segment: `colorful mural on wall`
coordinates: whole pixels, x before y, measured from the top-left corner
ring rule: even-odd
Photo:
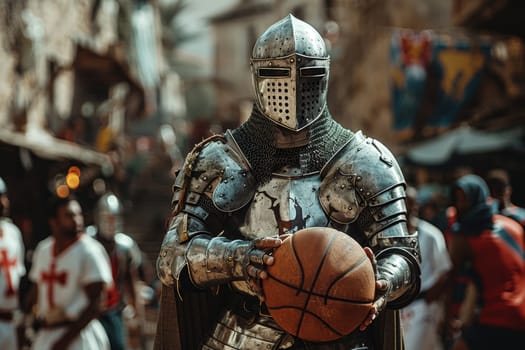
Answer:
[[[399,131],[409,131],[410,137],[414,137],[424,129],[445,128],[454,124],[457,120],[465,106],[469,103],[479,87],[485,68],[490,60],[491,42],[487,40],[478,38],[474,39],[463,36],[454,36],[447,34],[437,34],[431,31],[425,31],[417,32],[409,30],[400,30],[393,33],[390,48],[392,68],[392,104],[394,119],[394,130]]]

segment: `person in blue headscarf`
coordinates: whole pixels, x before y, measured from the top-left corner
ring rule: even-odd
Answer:
[[[474,274],[474,280],[479,296],[478,309],[475,321],[461,332],[459,337],[452,346],[452,350],[481,349],[493,349],[497,348],[516,349],[516,344],[525,344],[525,260],[524,233],[522,228],[517,222],[495,213],[489,199],[489,188],[481,177],[470,174],[457,179],[452,188],[452,201],[457,213],[457,220],[453,226],[449,247],[453,264],[452,275],[454,276],[464,264],[470,263]]]

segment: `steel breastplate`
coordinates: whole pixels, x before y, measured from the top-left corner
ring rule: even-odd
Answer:
[[[256,189],[255,194],[244,216],[244,222],[239,228],[241,235],[248,239],[260,238],[295,232],[306,227],[329,226],[328,216],[324,212],[318,198],[321,179],[319,173],[315,173],[302,176],[300,170],[292,168],[284,167],[267,182]],[[236,281],[231,283],[233,288],[244,293],[252,295],[252,291],[245,281]]]
[[[321,181],[319,173],[302,176],[295,176],[294,173],[299,173],[297,169],[283,168],[279,174],[274,174],[270,181],[258,187],[246,213],[244,223],[240,228],[241,234],[247,238],[252,239],[271,236],[276,236],[287,233],[293,233],[306,227],[327,226],[329,221],[320,204],[318,196]]]

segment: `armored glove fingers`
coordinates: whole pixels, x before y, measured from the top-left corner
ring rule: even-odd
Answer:
[[[364,247],[365,252],[372,264],[375,272],[376,278],[376,293],[374,302],[371,307],[367,316],[360,326],[360,330],[363,331],[368,327],[382,310],[386,307],[387,301],[387,296],[390,289],[390,283],[386,280],[379,277],[377,270],[377,261],[375,255],[369,247]]]
[[[384,250],[378,254],[377,258],[369,247],[365,247],[364,249],[372,263],[376,272],[376,293],[375,300],[369,312],[368,316],[363,322],[360,327],[361,330],[366,329],[383,309],[387,307],[396,309],[404,306],[413,299],[411,296],[419,290],[419,266],[415,256],[406,250],[394,247]]]
[[[216,237],[212,238],[203,234],[193,239],[187,248],[186,257],[191,279],[196,286],[203,287],[225,283],[232,281],[266,278],[266,273],[264,270],[264,265],[273,263],[273,258],[264,251],[280,245],[280,239],[268,238],[253,241],[239,240],[232,240],[222,237]]]

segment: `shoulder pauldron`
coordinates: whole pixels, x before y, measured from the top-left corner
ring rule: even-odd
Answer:
[[[175,204],[182,200],[181,195],[184,195],[184,204],[196,205],[203,193],[212,198],[214,204],[221,212],[231,212],[240,209],[252,199],[255,192],[255,180],[251,172],[248,162],[228,132],[223,136],[218,136],[204,141],[204,145],[198,144],[187,157],[183,167],[177,176],[174,187],[174,196],[173,200]]]
[[[336,222],[343,224],[348,224],[355,221],[364,207],[370,207],[374,213],[373,208],[381,206],[404,196],[404,179],[396,160],[388,149],[378,141],[364,136],[361,132],[357,132],[348,142],[324,167],[321,173],[322,181],[319,193],[321,205],[327,214]]]

